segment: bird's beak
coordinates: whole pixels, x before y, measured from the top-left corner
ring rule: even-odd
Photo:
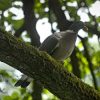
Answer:
[[[88,30],[88,29],[85,25],[83,29],[83,30],[87,32]]]

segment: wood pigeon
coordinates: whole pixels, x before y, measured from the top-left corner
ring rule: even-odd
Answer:
[[[72,53],[72,52],[74,49],[77,36],[77,34],[80,29],[85,29],[86,31],[86,27],[83,22],[79,21],[78,21],[76,22],[75,22],[70,26],[68,30],[56,33],[53,34],[46,38],[42,44],[40,45],[39,50],[44,51],[51,55],[51,56],[57,60],[62,61],[69,57]],[[22,76],[20,80],[18,80],[18,82],[14,85],[16,86],[27,87],[30,83],[32,80],[32,78],[27,77],[29,76],[23,75]]]

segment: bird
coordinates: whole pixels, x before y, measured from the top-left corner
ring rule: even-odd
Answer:
[[[48,53],[50,55],[55,59],[59,61],[63,61],[71,55],[75,47],[76,37],[77,39],[78,32],[80,29],[87,30],[87,28],[83,22],[81,21],[75,21],[77,22],[73,22],[73,23],[69,28],[68,30],[63,31],[55,33],[47,37],[40,46],[39,49],[40,51],[44,51]],[[29,77],[26,75],[22,75],[21,79],[16,82],[15,85],[16,86],[20,86],[24,88],[28,86],[33,79]]]

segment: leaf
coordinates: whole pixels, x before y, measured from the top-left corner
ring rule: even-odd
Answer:
[[[4,98],[1,100],[20,100],[19,94],[17,92],[13,92],[11,96],[7,95],[2,97]]]
[[[11,96],[5,96],[4,95],[3,100],[13,100]]]
[[[11,7],[12,1],[13,0],[0,0],[0,10],[6,11],[5,10]]]
[[[19,19],[21,20],[13,20],[12,23],[14,24],[12,24],[15,30],[16,29],[17,29],[21,27],[23,23],[23,19]]]
[[[100,16],[95,19],[97,20],[95,21],[100,22]]]
[[[100,51],[96,51],[98,52],[93,53],[92,61],[95,66],[100,66]]]
[[[89,6],[94,3],[95,0],[86,0],[86,1]]]
[[[13,92],[11,96],[12,100],[18,100],[19,99],[19,95],[18,92]]]

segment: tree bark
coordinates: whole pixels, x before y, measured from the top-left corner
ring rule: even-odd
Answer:
[[[24,18],[27,32],[29,33],[31,41],[31,44],[36,47],[39,47],[41,43],[40,42],[40,38],[38,32],[37,34],[36,25],[37,20],[35,16],[34,9],[33,11],[35,1],[33,0],[22,0],[23,2],[23,9],[25,17]],[[42,91],[42,86],[37,83],[39,82],[35,82],[37,80],[34,80],[34,86],[33,87],[34,89],[32,90],[34,90],[32,94],[32,98],[35,100],[42,100],[42,95],[41,97]]]
[[[19,70],[30,77],[34,78],[35,79],[46,88],[51,92],[58,97],[63,100],[100,100],[100,93],[98,92],[94,89],[88,85],[82,82],[82,81],[72,74],[66,71],[66,70],[62,65],[47,54],[47,53],[40,51],[37,49],[18,40],[14,37],[7,33],[1,30],[0,31],[0,61],[4,62],[15,68]]]
[[[91,58],[89,53],[88,50],[86,43],[86,40],[85,39],[80,37],[81,40],[84,48],[84,53],[88,63],[91,75],[92,75],[92,79],[94,84],[95,89],[99,90],[98,89],[97,81],[95,75],[95,74],[93,70],[93,66],[94,67],[91,61]]]
[[[41,84],[40,84],[35,80],[34,79],[33,86],[33,93],[32,91],[33,100],[42,100],[42,91],[43,89]]]
[[[33,11],[33,9],[34,1],[32,0],[22,0],[23,4],[23,9],[25,17],[24,16],[26,29],[31,38],[31,41],[32,45],[36,46],[37,47],[41,46],[40,45],[40,40],[39,42],[40,38],[37,32],[35,26],[36,28],[35,24],[36,25],[37,18],[36,20],[35,15]]]
[[[74,50],[70,58],[71,58],[71,62],[73,69],[72,70],[74,75],[75,75],[79,78],[81,78],[81,75],[79,67],[80,66],[78,61],[79,61],[78,57],[76,55],[77,52],[75,48]]]
[[[60,0],[49,0],[49,6],[51,11],[52,9],[57,19],[58,24],[58,28],[59,27],[61,31],[63,31],[69,28],[69,27],[72,23],[72,22],[67,20],[63,10],[61,9],[61,5],[59,1]]]

